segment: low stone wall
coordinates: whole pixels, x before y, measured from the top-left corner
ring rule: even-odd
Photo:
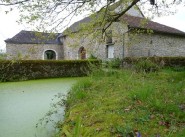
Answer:
[[[32,79],[47,78],[67,77],[79,77],[88,75],[88,74],[91,70],[90,64],[100,65],[100,61],[98,60],[72,60],[58,61],[54,61],[34,60],[25,60],[23,61],[0,61],[0,81],[16,81]]]

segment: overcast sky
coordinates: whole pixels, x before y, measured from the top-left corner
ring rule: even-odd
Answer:
[[[23,30],[29,30],[27,29],[29,28],[24,25],[17,25],[19,24],[15,21],[18,20],[18,13],[16,11],[10,12],[12,13],[5,14],[1,6],[0,8],[0,18],[1,16],[0,23],[0,51],[1,49],[5,50],[5,46],[6,48],[4,41],[5,39],[13,37],[16,34],[20,31]],[[173,15],[160,17],[161,18],[155,18],[154,21],[159,22],[159,23],[173,27],[185,32],[185,7],[179,7],[177,13]]]

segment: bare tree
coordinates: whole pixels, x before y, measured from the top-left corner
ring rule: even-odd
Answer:
[[[168,12],[170,8],[175,6],[176,5],[185,3],[184,0],[158,0],[157,2],[154,0],[0,0],[0,6],[9,6],[11,10],[15,7],[19,9],[20,13],[20,22],[24,22],[29,23],[33,25],[38,24],[36,29],[42,29],[42,30],[49,26],[49,28],[53,30],[57,30],[61,31],[62,30],[68,26],[75,16],[78,16],[83,14],[85,17],[86,12],[86,16],[92,14],[97,13],[101,13],[102,15],[101,19],[99,20],[98,27],[101,28],[103,33],[107,30],[106,29],[110,27],[113,22],[117,20],[123,15],[131,8],[135,5],[137,4],[144,9],[147,9],[155,15],[158,14],[162,14]],[[120,12],[114,12],[114,9],[120,5],[124,5]],[[145,8],[145,4],[150,4],[149,8]]]

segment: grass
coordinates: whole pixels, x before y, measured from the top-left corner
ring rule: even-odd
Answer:
[[[164,69],[158,72],[143,73],[127,70],[110,70],[106,71],[98,70],[89,77],[80,81],[71,89],[66,102],[66,113],[64,122],[59,122],[58,127],[61,129],[57,136],[78,137],[90,137],[88,136],[97,137],[119,137],[136,136],[136,134],[140,134],[144,137],[181,137],[185,136],[185,70],[183,69],[176,71],[172,69]]]

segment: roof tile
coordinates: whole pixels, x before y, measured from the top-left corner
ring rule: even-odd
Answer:
[[[139,29],[150,29],[154,31],[155,32],[167,34],[169,34],[181,36],[185,36],[185,32],[179,30],[165,25],[163,25],[159,23],[148,20],[146,20],[146,18],[132,16],[130,15],[123,15],[123,16],[119,18],[124,22],[125,22],[130,26],[128,27]],[[89,17],[87,17],[83,19],[77,22],[76,22],[69,27],[68,29],[72,31],[72,32],[76,32],[80,30],[80,27],[79,29],[80,24],[87,23],[91,21],[91,18]],[[144,22],[146,23],[143,23]]]
[[[165,25],[163,25],[159,23],[148,20],[147,20],[144,18],[127,15],[125,15],[121,17],[122,20],[126,22],[129,26],[129,27],[133,28],[146,29],[150,29],[154,31],[155,32],[170,34],[178,35],[183,36],[185,36],[185,32],[179,30]],[[146,23],[143,23],[144,22]]]
[[[58,40],[57,39],[60,34],[58,33],[44,33],[42,32],[28,31],[23,30],[21,31],[13,37],[4,41],[7,43],[23,44],[60,44]]]

